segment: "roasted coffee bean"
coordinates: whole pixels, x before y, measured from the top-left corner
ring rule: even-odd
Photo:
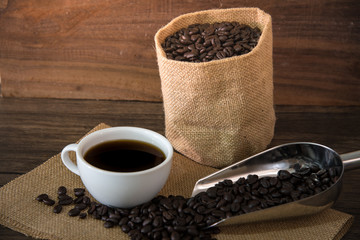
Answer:
[[[125,225],[121,225],[121,229],[124,233],[128,233],[131,229],[129,226],[124,224]]]
[[[82,202],[87,205],[90,205],[91,201],[89,197],[85,196],[81,199],[83,199]]]
[[[191,236],[198,236],[200,232],[199,231],[196,226],[189,226],[187,230],[187,233]]]
[[[225,199],[221,199],[220,202],[219,200],[216,206],[216,208],[219,208],[225,205],[227,202]]]
[[[278,178],[276,177],[271,177],[269,181],[271,187],[272,186],[276,186],[278,183]]]
[[[62,195],[67,193],[67,191],[66,187],[62,186],[61,185],[58,189],[57,193],[59,194],[57,195]]]
[[[61,205],[57,205],[53,208],[53,212],[58,214],[59,213],[62,211],[62,206]]]
[[[291,183],[295,185],[300,184],[302,182],[302,178],[300,178],[292,176],[290,179],[290,183]]]
[[[72,217],[77,216],[80,214],[80,210],[76,208],[71,209],[68,213],[68,215]]]
[[[308,192],[308,189],[304,186],[301,185],[297,187],[297,190],[301,192],[301,193],[305,193]]]
[[[320,169],[320,167],[318,165],[314,164],[310,165],[309,167],[312,173],[315,173],[319,171]]]
[[[315,173],[320,177],[326,173],[328,171],[326,169],[322,169],[317,172]]]
[[[218,59],[222,59],[227,57],[227,55],[224,51],[220,51],[216,53],[217,60]]]
[[[78,203],[80,204],[76,204],[75,207],[76,208],[80,210],[80,211],[86,209],[87,207],[87,205],[83,203]]]
[[[87,214],[85,213],[80,213],[79,216],[80,219],[85,219],[87,216]]]
[[[242,185],[246,183],[246,179],[243,177],[239,178],[236,182],[237,184]]]
[[[258,190],[258,191],[261,195],[265,195],[269,192],[268,189],[264,188],[265,187],[260,187]]]
[[[83,188],[75,188],[74,191],[75,196],[80,197],[78,196],[83,196],[85,193],[85,189]]]
[[[228,202],[232,202],[234,198],[234,196],[230,193],[228,192],[223,195],[224,200]]]
[[[82,196],[75,198],[74,201],[75,204],[78,204],[83,202],[83,197],[85,196]]]
[[[171,233],[171,240],[180,240],[181,238],[180,234],[178,232],[174,231]]]
[[[253,184],[258,180],[258,176],[256,175],[248,175],[247,177],[247,181],[249,184]]]
[[[95,210],[92,214],[92,217],[96,219],[101,219],[101,218],[100,214],[96,211]]]
[[[279,170],[278,173],[278,178],[281,180],[286,180],[290,178],[291,176],[291,174],[286,170]]]
[[[205,206],[201,205],[198,207],[197,207],[196,211],[198,212],[196,213],[203,214],[207,211],[205,210],[207,210]]]
[[[282,194],[278,191],[274,191],[276,192],[271,193],[271,197],[274,198],[278,198],[282,196]]]
[[[267,178],[263,178],[261,179],[260,180],[260,184],[262,187],[267,189],[268,188],[271,186],[269,180]]]
[[[102,205],[98,208],[97,209],[97,210],[101,216],[105,216],[106,215],[108,211],[108,207],[104,205]]]
[[[64,194],[62,195],[58,195],[58,199],[59,201],[62,200],[70,198],[72,199],[72,197],[68,196],[70,195]]]
[[[297,173],[303,176],[305,176],[311,173],[311,169],[307,167],[303,168],[302,168],[297,171]]]
[[[303,179],[302,175],[301,175],[296,172],[295,172],[291,173],[291,174],[293,178],[300,179],[300,180]]]
[[[118,226],[119,225],[121,226],[127,224],[129,222],[129,218],[125,216],[123,217],[119,220]]]
[[[283,195],[287,195],[285,196],[290,195],[291,191],[291,189],[286,187],[282,187],[284,188],[281,188],[279,192]]]
[[[328,178],[324,178],[320,181],[324,184],[326,184],[330,183],[330,179]]]
[[[174,215],[170,212],[168,211],[164,211],[162,215],[165,220],[173,220],[174,219]]]
[[[114,227],[114,223],[110,221],[105,221],[104,224],[105,229],[106,228],[110,228]]]
[[[110,212],[112,213],[109,213],[109,218],[111,218],[119,220],[121,219],[121,215],[120,214],[115,212],[114,213]]]
[[[233,184],[232,180],[228,179],[225,179],[223,182],[225,186],[230,187],[233,185]]]
[[[131,219],[132,222],[137,223],[141,223],[142,222],[142,218],[140,217],[135,217]]]
[[[91,202],[90,204],[90,208],[88,210],[88,214],[92,214],[96,209],[96,203],[95,202]]]
[[[59,203],[61,205],[69,205],[73,203],[73,197],[72,199],[69,195],[68,197],[64,197],[63,199],[59,200],[58,204]],[[60,195],[63,196],[68,196],[66,195]]]
[[[47,198],[43,200],[43,203],[49,206],[51,206],[55,204],[55,201],[49,198]]]
[[[294,190],[296,191],[291,191],[290,196],[291,194],[291,196],[294,201],[299,199],[299,198],[301,194],[301,193],[302,192],[298,191]]]
[[[249,200],[248,206],[249,208],[253,208],[259,205],[260,203],[260,201],[258,200],[251,200],[250,202]]]
[[[47,199],[50,197],[46,194],[41,194],[37,196],[36,199],[37,201],[42,202],[46,199]]]
[[[214,210],[211,212],[212,216],[220,218],[224,218],[225,214],[225,212],[221,210]]]
[[[149,233],[152,229],[151,225],[144,225],[146,226],[142,227],[140,231],[141,231],[141,233],[145,234]]]
[[[204,216],[199,214],[195,214],[194,218],[194,222],[198,224],[202,222],[204,220]]]

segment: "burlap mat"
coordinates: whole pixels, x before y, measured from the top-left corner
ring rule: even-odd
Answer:
[[[52,208],[36,201],[35,197],[41,193],[47,193],[55,199],[58,186],[64,185],[70,189],[77,187],[84,187],[79,177],[68,170],[61,162],[60,153],[30,172],[15,179],[0,189],[0,224],[34,238],[49,239],[84,239],[88,240],[107,239],[130,239],[118,228],[107,229],[103,227],[103,222],[90,217],[86,219],[72,218],[66,215],[71,206],[67,206],[60,215],[52,213]],[[221,227],[221,233],[213,236],[220,240],[247,239],[329,239],[340,239],[347,231],[351,225],[353,220],[352,216],[332,209],[328,209],[321,213],[316,215],[289,220],[259,223],[226,227]],[[167,195],[178,195],[190,196],[196,180],[215,171],[216,169],[204,166],[175,153],[172,170],[167,183],[160,194]],[[109,127],[103,123],[93,128],[93,131]]]

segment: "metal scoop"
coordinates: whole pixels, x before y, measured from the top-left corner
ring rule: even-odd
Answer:
[[[277,146],[229,166],[197,181],[193,190],[192,196],[204,191],[213,186],[217,183],[226,179],[229,179],[235,182],[241,177],[246,177],[250,174],[256,174],[260,177],[271,176],[276,176],[279,170],[287,170],[292,173],[299,165],[304,166],[318,165],[321,168],[325,168],[338,167],[341,172],[340,176],[336,182],[329,188],[315,195],[300,200],[244,214],[227,218],[217,222],[210,226],[221,225],[237,224],[287,218],[314,214],[332,206],[338,198],[342,185],[342,180],[344,171],[360,168],[360,151],[340,155],[330,148],[319,144],[307,142],[296,142]]]

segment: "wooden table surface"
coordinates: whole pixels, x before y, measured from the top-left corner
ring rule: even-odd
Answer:
[[[0,98],[0,187],[19,176],[26,173],[61,151],[64,146],[77,140],[99,123],[103,122],[113,126],[128,125],[149,128],[164,135],[164,116],[162,103],[151,102],[75,100]],[[325,107],[315,106],[275,106],[277,119],[274,139],[269,146],[296,141],[310,141],[320,143],[328,146],[340,153],[344,153],[360,149],[360,106]],[[334,208],[355,216],[354,224],[343,239],[359,239],[360,233],[360,169],[347,172],[344,176],[342,193]],[[30,239],[30,238],[6,228],[0,225],[0,239]]]

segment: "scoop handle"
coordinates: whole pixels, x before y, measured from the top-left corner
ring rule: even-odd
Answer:
[[[343,162],[344,168],[345,171],[352,170],[360,168],[360,150],[352,152],[349,153],[343,154],[340,155],[340,156]]]

